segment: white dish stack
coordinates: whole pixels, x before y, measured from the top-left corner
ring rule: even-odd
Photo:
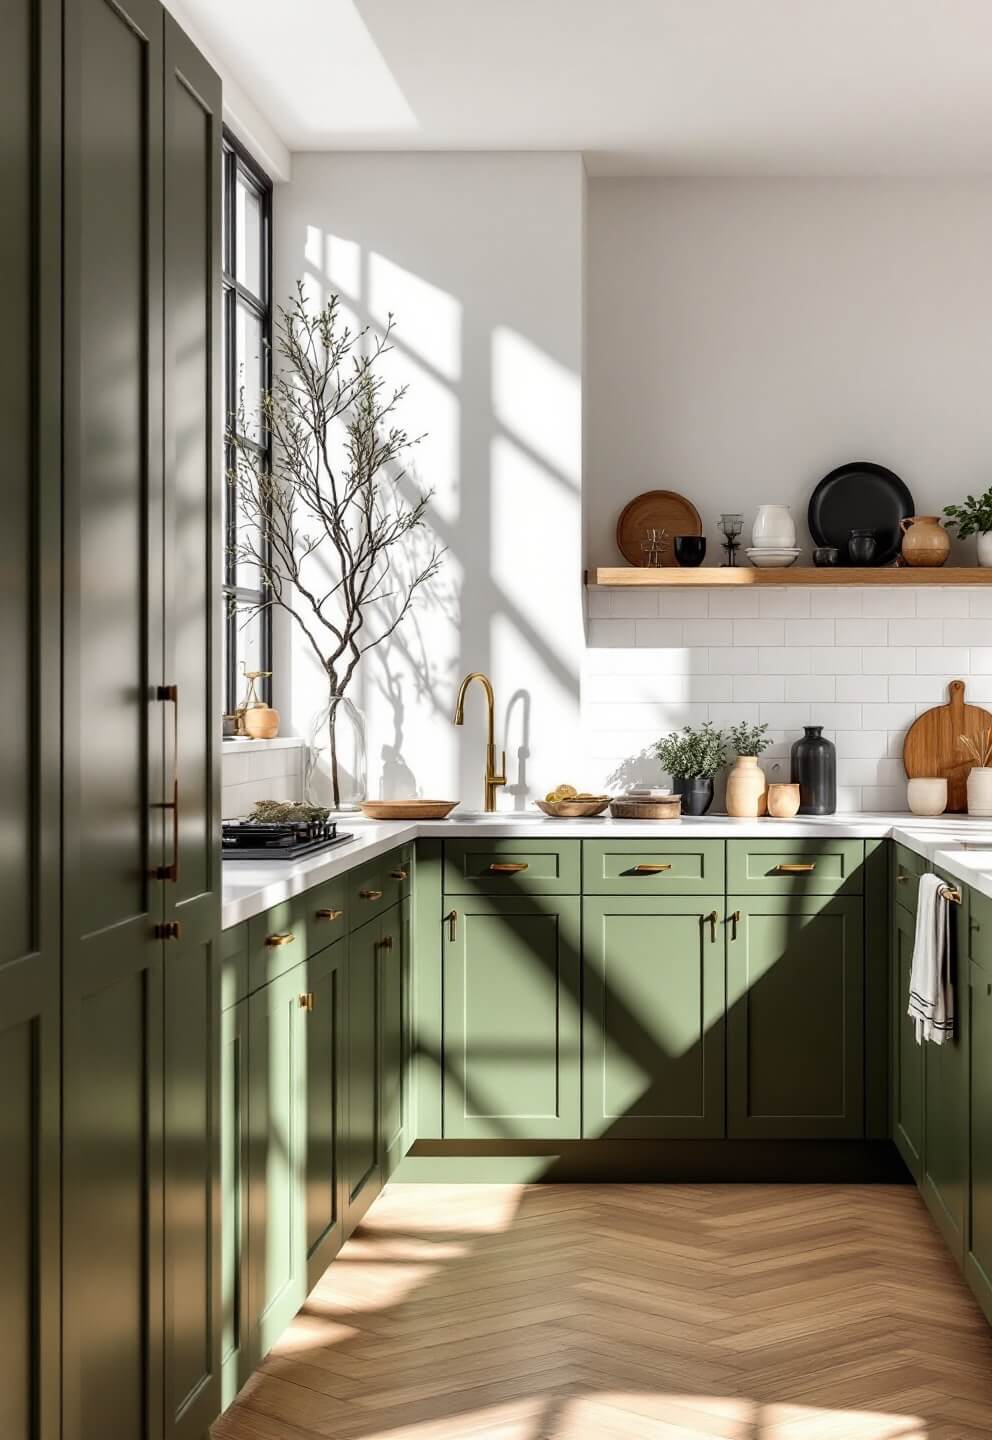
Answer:
[[[747,548],[745,553],[752,565],[761,568],[785,568],[795,563],[802,551],[796,545],[796,530],[790,507],[768,503],[759,507],[752,530],[752,546]]]

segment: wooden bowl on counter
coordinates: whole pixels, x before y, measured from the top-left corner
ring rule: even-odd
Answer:
[[[458,801],[415,799],[413,800],[379,801],[370,801],[362,802],[360,807],[363,814],[373,820],[438,820],[446,818],[457,807]]]
[[[636,801],[625,799],[614,799],[610,806],[612,816],[616,819],[646,820],[653,821],[678,820],[681,815],[681,796],[675,796],[670,799],[662,799],[647,801]]]
[[[552,801],[536,800],[535,804],[545,814],[553,818],[590,818],[602,814],[609,804],[609,796],[597,796],[589,798],[575,798]]]

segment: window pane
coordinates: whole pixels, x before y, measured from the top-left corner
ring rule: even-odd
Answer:
[[[262,614],[250,615],[244,611],[239,611],[235,617],[237,688],[237,705],[244,700],[248,686],[243,673],[262,669]],[[261,697],[268,693],[264,682],[258,682],[256,689]]]
[[[236,241],[235,274],[238,281],[253,293],[261,297],[262,289],[262,254],[263,236],[261,195],[247,183],[239,171],[236,187],[236,216],[235,227]]]
[[[250,439],[261,441],[260,403],[263,386],[264,366],[264,351],[262,325],[257,316],[238,300],[236,315],[236,348],[235,409],[239,415],[237,427]],[[244,416],[240,417],[242,402],[244,407]]]

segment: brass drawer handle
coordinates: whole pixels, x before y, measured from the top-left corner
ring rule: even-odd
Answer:
[[[636,874],[652,874],[670,871],[672,867],[671,863],[641,863],[634,867]]]
[[[339,909],[318,909],[315,913],[315,919],[323,921],[338,921],[343,915],[343,910]]]
[[[400,881],[404,881],[408,879],[408,870],[400,868],[390,872],[390,878]]]
[[[492,862],[489,867],[490,874],[513,874],[525,871],[528,867],[528,862]]]
[[[897,866],[897,874],[896,879],[898,884],[906,883],[910,878],[910,873],[901,866]]]
[[[728,917],[732,926],[731,941],[736,941],[738,934],[738,926],[741,920],[741,910],[736,910]]]
[[[940,897],[949,902],[958,905],[962,905],[962,896],[960,888],[945,886],[940,889],[939,893]]]
[[[382,890],[372,889],[364,889],[359,892],[359,898],[368,901],[376,901],[382,898],[383,894]]]
[[[457,924],[458,914],[457,910],[453,909],[444,917],[449,926],[449,941],[454,942],[457,936]]]
[[[299,1004],[302,1009],[308,1012],[313,1012],[315,1004],[315,995],[311,992],[301,993],[299,997]]]
[[[703,917],[703,923],[709,923],[711,930],[711,941],[715,943],[716,937],[716,929],[719,919],[718,912],[715,910]]]
[[[265,943],[266,947],[275,948],[295,943],[295,935],[291,933],[276,933],[266,937]]]
[[[803,874],[812,873],[815,869],[815,862],[807,862],[803,863],[796,863],[780,864],[775,867],[776,873],[785,874]]]

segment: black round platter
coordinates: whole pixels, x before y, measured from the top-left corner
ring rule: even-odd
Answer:
[[[902,536],[900,521],[916,513],[913,498],[907,486],[893,471],[872,462],[860,461],[839,466],[823,478],[812,493],[808,509],[808,528],[816,546],[836,547],[840,552],[841,564],[847,564],[848,542],[852,530],[872,530],[876,535],[876,552],[872,565],[879,566],[891,563],[899,554]]]

